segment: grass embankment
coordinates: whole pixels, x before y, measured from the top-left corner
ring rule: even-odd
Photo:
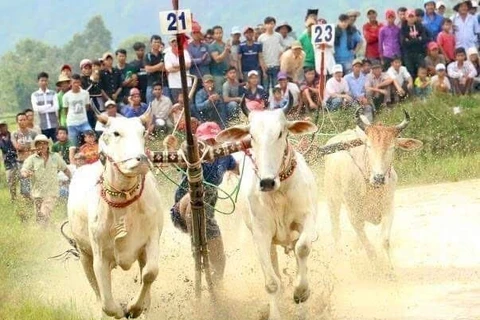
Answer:
[[[480,134],[479,130],[480,118],[480,97],[475,96],[466,98],[447,97],[431,99],[428,103],[412,102],[396,107],[392,110],[383,110],[376,119],[386,124],[398,124],[403,118],[402,108],[406,109],[412,117],[409,127],[402,133],[402,137],[412,137],[424,142],[424,149],[414,152],[397,151],[397,158],[395,164],[402,185],[430,183],[461,180],[480,177]],[[48,267],[44,253],[45,245],[61,241],[58,231],[45,231],[38,228],[31,222],[27,224],[20,222],[19,215],[24,212],[31,212],[32,206],[10,205],[2,171],[0,175],[0,216],[0,319],[5,320],[75,320],[86,319],[83,312],[76,310],[75,304],[67,301],[63,305],[59,305],[38,296],[35,292],[35,279],[41,279],[41,272]],[[353,111],[344,111],[330,114],[332,121],[327,116],[321,130],[321,134],[332,134],[354,127]],[[321,178],[322,166],[322,159],[315,159],[312,163]],[[58,221],[65,219],[65,209],[59,208],[55,214]],[[324,144],[329,137],[324,135],[316,135],[318,145]],[[461,106],[462,110],[461,114],[453,115],[453,106]],[[315,158],[314,152],[307,158]],[[161,185],[169,185],[163,180]]]
[[[2,179],[0,194],[0,286],[0,320],[86,320],[77,312],[73,303],[69,304],[67,300],[63,306],[54,305],[51,301],[36,295],[33,289],[37,280],[42,279],[41,273],[49,267],[47,263],[60,263],[58,262],[47,262],[45,248],[49,244],[60,241],[58,230],[46,231],[39,228],[33,223],[34,219],[31,215],[32,207],[24,202],[14,206],[10,203],[8,192]],[[59,209],[56,213],[56,220],[65,219],[65,210]],[[21,222],[19,217],[24,214],[29,211],[29,222]]]
[[[399,174],[399,184],[404,185],[409,185],[463,180],[480,177],[480,96],[476,96],[461,98],[448,96],[432,98],[426,102],[416,100],[395,107],[391,110],[381,110],[375,120],[388,125],[394,125],[403,120],[403,108],[410,113],[411,120],[409,125],[400,136],[421,140],[424,144],[423,149],[413,152],[405,152],[397,149],[394,166]],[[353,110],[333,113],[325,117],[324,124],[321,130],[321,134],[316,137],[317,142],[322,145],[331,137],[327,135],[337,133],[355,127]],[[324,163],[320,160],[313,165],[321,172]],[[453,106],[460,106],[461,114],[453,114]],[[322,122],[321,114],[318,126],[320,127]],[[312,155],[307,156],[311,159]]]

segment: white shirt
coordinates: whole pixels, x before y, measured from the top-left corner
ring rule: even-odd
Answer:
[[[347,81],[343,78],[339,81],[338,81],[333,77],[326,82],[326,85],[324,95],[324,102],[326,103],[327,101],[332,95],[337,94],[349,94],[350,90]]]
[[[288,81],[286,90],[283,96],[283,98],[287,99],[288,101],[289,97],[289,93],[292,93],[293,99],[293,106],[297,106],[299,102],[298,103],[300,92],[299,86],[294,83]],[[280,86],[281,85],[277,84],[276,87],[280,88]]]
[[[411,80],[411,76],[406,67],[402,66],[401,66],[398,71],[398,73],[393,67],[389,67],[389,69],[387,71],[387,76],[388,76],[392,79],[397,81],[400,86],[402,86],[404,82],[409,80],[410,78]]]
[[[171,112],[172,108],[172,104],[171,99],[167,97],[162,95],[159,100],[155,99],[151,102],[152,114],[154,115],[155,119],[161,119],[166,120],[169,116]]]
[[[164,58],[165,67],[167,70],[175,66],[179,66],[179,60],[178,56],[173,53],[172,50],[166,50]],[[168,72],[168,80],[169,88],[174,89],[181,89],[182,87],[181,80],[180,71],[175,72]],[[184,50],[185,64],[187,65],[187,75],[189,72],[189,67],[188,67],[191,63],[191,59],[190,55],[187,50]],[[187,78],[187,86],[191,87],[191,78]]]
[[[280,54],[284,51],[283,44],[283,37],[279,33],[275,32],[271,35],[264,33],[259,36],[258,41],[262,44],[262,48],[264,60],[267,67],[276,67],[280,66]]]
[[[449,77],[452,78],[457,79],[461,78],[465,76],[469,78],[475,78],[477,74],[477,72],[475,68],[471,62],[469,61],[465,61],[460,69],[458,65],[457,61],[455,61],[450,63],[447,67],[447,72]]]
[[[440,84],[440,81],[438,75],[434,75],[431,79],[431,86],[434,88]],[[446,89],[447,88],[449,92],[451,89],[450,81],[449,80],[447,76],[445,76],[443,80],[443,83]]]
[[[68,112],[66,122],[68,126],[74,126],[81,125],[88,122],[86,110],[87,105],[90,103],[90,99],[88,91],[81,89],[76,94],[71,90],[64,94],[63,99],[63,108],[68,108]]]

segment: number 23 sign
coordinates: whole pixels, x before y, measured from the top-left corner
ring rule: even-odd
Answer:
[[[314,45],[323,44],[330,46],[334,46],[335,34],[335,25],[331,24],[321,24],[317,25],[313,25],[311,30],[312,38],[312,42]]]
[[[186,10],[170,11],[163,11],[159,13],[161,32],[163,34],[174,35],[178,33],[187,33],[191,32],[192,28],[192,23],[190,10]]]

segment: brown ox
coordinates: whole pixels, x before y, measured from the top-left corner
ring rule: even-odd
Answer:
[[[375,225],[382,224],[382,244],[391,268],[392,266],[389,253],[390,241],[390,235],[393,218],[394,195],[397,181],[397,174],[393,167],[394,152],[396,147],[409,151],[421,148],[423,143],[418,140],[407,138],[399,138],[398,136],[408,125],[410,118],[405,110],[405,118],[401,124],[389,127],[378,124],[371,124],[359,114],[357,109],[356,117],[358,126],[356,130],[348,130],[330,139],[327,144],[361,138],[365,144],[346,151],[338,152],[325,157],[325,175],[324,179],[326,196],[331,218],[333,236],[337,246],[340,238],[339,216],[342,203],[346,206],[350,222],[364,247],[368,256],[372,261],[376,259],[376,252],[366,235],[364,228],[365,222],[369,222]]]

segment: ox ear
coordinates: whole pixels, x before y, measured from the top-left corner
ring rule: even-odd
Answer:
[[[249,135],[250,126],[248,125],[239,126],[241,125],[237,126],[234,126],[224,130],[218,133],[215,139],[216,139],[217,142],[221,143],[225,142],[238,141],[244,138],[248,135]]]
[[[307,134],[316,132],[318,129],[316,125],[309,121],[288,121],[287,126],[287,128],[291,134]]]
[[[401,149],[405,151],[412,151],[420,149],[423,147],[423,142],[419,140],[410,138],[397,138],[396,141],[397,146]]]

